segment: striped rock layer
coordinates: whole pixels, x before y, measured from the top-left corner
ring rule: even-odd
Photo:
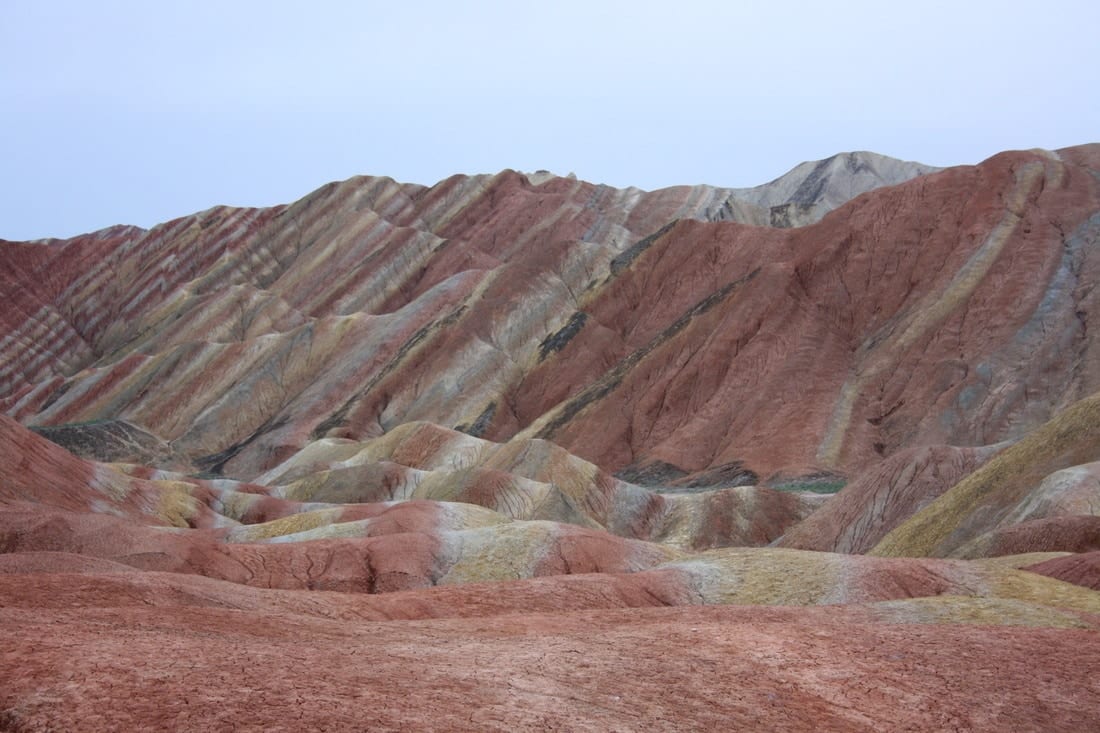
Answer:
[[[1084,670],[1100,665],[1100,363],[1089,328],[1100,264],[1100,145],[1003,154],[976,166],[937,171],[860,152],[806,165],[757,189],[618,190],[543,173],[453,177],[430,188],[365,177],[328,185],[292,205],[263,209],[216,208],[149,229],[118,227],[64,241],[0,244],[0,621],[12,643],[0,646],[0,729],[563,729],[1006,730],[1090,730],[1100,718],[1100,686]]]
[[[782,230],[721,221],[729,190],[687,187],[647,193],[515,173],[449,179],[429,189],[365,177],[329,185],[291,206],[260,210],[214,209],[142,232],[119,228],[65,242],[5,245],[0,252],[16,306],[6,311],[0,407],[23,423],[42,427],[120,419],[147,431],[205,471],[250,480],[322,437],[367,441],[408,422],[427,421],[502,443],[514,437],[549,440],[612,473],[644,482],[754,483],[770,477],[830,472],[849,476],[912,444],[984,445],[1015,439],[1100,386],[1089,322],[1096,257],[1097,147],[1002,155],[977,166],[949,169],[861,195],[810,225]]]
[[[569,435],[598,419],[599,403],[639,403],[627,382],[697,340],[705,321],[729,309],[730,281],[741,281],[757,267],[749,261],[729,273],[684,261],[699,233],[713,229],[719,246],[740,259],[735,240],[775,231],[718,222],[768,223],[763,207],[790,203],[813,208],[818,214],[869,188],[910,178],[929,169],[867,154],[852,154],[805,166],[768,185],[748,190],[683,187],[647,193],[508,171],[495,176],[455,177],[429,188],[363,177],[324,187],[293,205],[268,209],[213,209],[144,231],[120,227],[62,242],[5,245],[0,251],[0,273],[15,306],[5,313],[0,369],[0,408],[23,423],[44,427],[103,420],[122,420],[142,428],[210,471],[250,479],[319,437],[371,438],[407,421],[424,420],[501,441],[525,430],[537,432],[611,471],[645,461],[673,437],[665,426],[624,440],[629,456]],[[735,463],[713,446],[705,455],[674,457],[677,472],[688,473]],[[653,260],[684,271],[672,277],[649,272]],[[655,393],[631,409],[650,412]],[[636,287],[639,275],[652,280],[652,292]],[[713,222],[698,231],[675,222]],[[621,441],[627,424],[605,437]]]

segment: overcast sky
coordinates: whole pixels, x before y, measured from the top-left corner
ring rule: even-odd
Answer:
[[[365,173],[430,184],[453,173],[546,169],[612,185],[651,188],[688,183],[746,186],[769,181],[800,162],[850,150],[867,150],[941,166],[977,162],[1003,149],[1064,146],[1100,141],[1100,8],[1096,0],[1025,2],[781,2],[630,1],[481,2],[204,2],[0,0],[0,239],[67,236],[117,223],[152,224],[219,204],[268,205],[293,201],[328,181]]]

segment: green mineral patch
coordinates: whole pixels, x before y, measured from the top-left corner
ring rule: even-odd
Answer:
[[[809,479],[801,480],[797,479],[795,480],[787,481],[770,486],[770,488],[781,491],[796,492],[807,492],[823,494],[834,494],[838,492],[846,486],[847,481],[843,479],[822,480],[818,479]]]

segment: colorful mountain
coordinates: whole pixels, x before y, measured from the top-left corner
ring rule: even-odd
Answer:
[[[202,728],[516,730],[520,729],[1091,730],[1100,718],[1100,692],[1086,670],[1100,663],[1100,346],[1090,329],[1100,271],[1100,145],[1002,153],[978,165],[939,169],[858,152],[806,164],[759,188],[616,189],[541,172],[452,177],[429,188],[370,176],[327,185],[293,204],[262,209],[218,207],[147,229],[120,226],[67,240],[0,243],[0,616],[10,642],[0,648],[0,730]]]

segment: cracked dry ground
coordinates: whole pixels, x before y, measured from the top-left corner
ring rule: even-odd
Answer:
[[[18,606],[0,609],[7,640],[0,654],[4,684],[0,686],[1,730],[125,730],[148,729],[257,730],[786,730],[790,731],[973,730],[1088,730],[1097,717],[1100,681],[1087,670],[1100,668],[1094,630],[876,623],[859,608],[781,608],[709,607],[614,610],[410,621],[367,621],[348,617],[348,609],[313,600],[311,614],[252,613],[225,607],[152,606],[135,597],[103,597],[83,608],[37,599],[31,575]]]

